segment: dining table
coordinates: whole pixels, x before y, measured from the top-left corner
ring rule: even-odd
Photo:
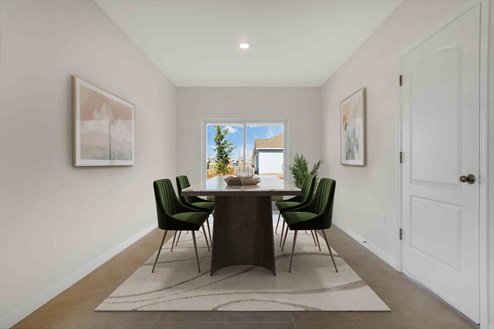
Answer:
[[[272,196],[301,195],[301,189],[286,181],[275,176],[259,176],[260,182],[255,185],[228,185],[225,181],[226,176],[216,176],[184,189],[180,192],[184,196],[214,196],[214,212],[211,265],[210,273],[211,277],[216,271],[225,267],[237,265],[253,265],[266,268],[276,275],[273,228],[272,205]]]

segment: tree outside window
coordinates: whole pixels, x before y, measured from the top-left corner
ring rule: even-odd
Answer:
[[[221,175],[230,174],[230,168],[229,166],[232,153],[236,148],[231,140],[226,138],[229,131],[228,129],[218,125],[217,124],[215,133],[214,140],[216,148],[216,174]]]

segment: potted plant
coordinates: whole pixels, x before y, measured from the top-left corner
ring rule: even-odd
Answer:
[[[313,175],[317,178],[319,169],[323,161],[321,160],[314,164],[311,171],[309,172],[308,162],[302,154],[301,155],[295,154],[293,161],[293,165],[289,165],[289,170],[293,177],[295,185],[300,188],[301,188],[305,179],[309,175]]]

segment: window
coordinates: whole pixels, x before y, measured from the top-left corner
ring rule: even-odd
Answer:
[[[274,175],[283,179],[286,177],[286,171],[285,164],[288,157],[287,152],[287,137],[285,133],[287,126],[287,120],[215,120],[205,119],[203,122],[203,130],[204,134],[203,139],[203,169],[202,171],[203,179],[207,179],[219,175],[220,171],[227,175],[232,175],[247,168],[253,168],[256,174],[263,175]],[[215,137],[218,133],[222,134],[227,144],[231,141],[231,150],[226,169],[222,167],[218,161],[217,154],[217,145],[215,141]],[[221,128],[218,132],[218,126]]]

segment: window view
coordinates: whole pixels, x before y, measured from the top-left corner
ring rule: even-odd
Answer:
[[[277,124],[251,125],[247,125],[246,134],[247,146],[250,146],[251,164],[255,171],[257,173],[261,175],[275,175],[283,179],[284,163],[284,143],[283,124]]]
[[[220,175],[232,175],[238,173],[239,170],[245,170],[251,168],[256,174],[263,175],[274,175],[282,179],[284,178],[284,123],[265,123],[243,122],[241,123],[206,123],[206,151],[207,155],[206,174],[207,179]]]

